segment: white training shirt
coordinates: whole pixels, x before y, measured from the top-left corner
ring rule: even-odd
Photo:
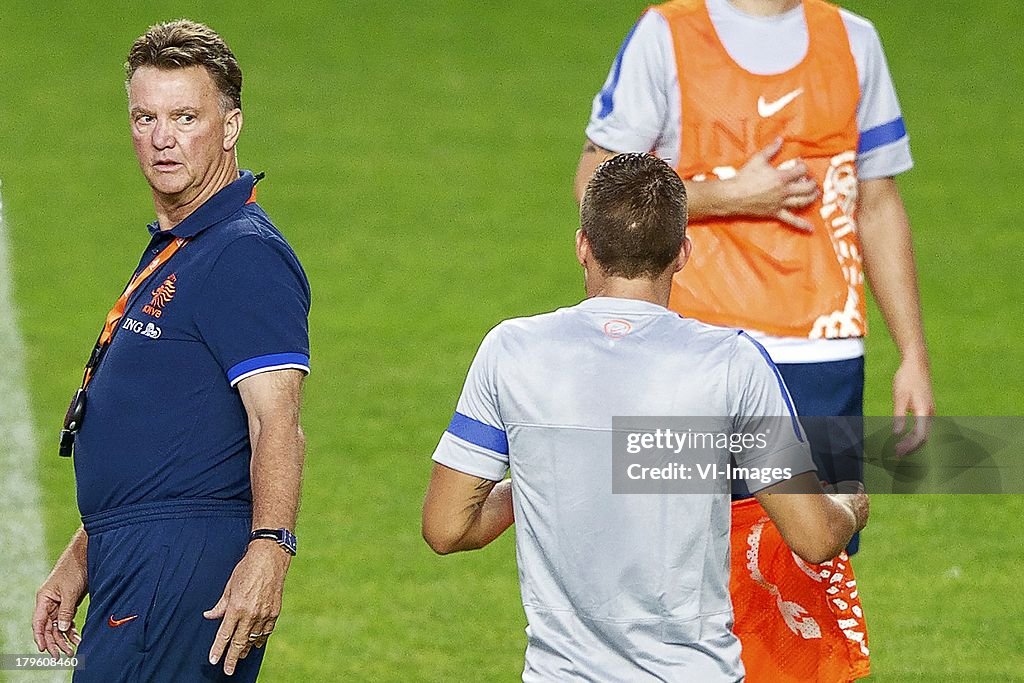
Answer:
[[[793,475],[815,468],[778,371],[758,344],[734,330],[706,325],[644,301],[599,297],[548,314],[502,322],[486,336],[472,364],[453,419],[432,457],[437,463],[480,478],[500,481],[511,470],[520,585],[528,626],[524,681],[598,680],[605,681],[693,680],[712,683],[741,680],[740,644],[731,630],[732,610],[729,592],[730,500],[727,486],[719,493],[680,494],[612,493],[612,416],[723,416],[736,432],[763,432],[765,424],[777,425],[766,448],[731,454],[737,467],[790,466]],[[721,464],[730,461],[728,450],[712,453]],[[747,479],[751,492],[769,484]]]
[[[616,152],[649,151],[675,164],[680,156],[681,105],[672,33],[665,18],[653,11],[647,11],[628,34],[617,55],[602,90],[595,97],[586,136],[600,147]],[[857,69],[861,95],[856,116],[861,136],[856,162],[860,181],[896,176],[913,166],[906,130],[879,36],[870,21],[844,9],[841,14]],[[706,0],[712,23],[729,55],[743,68],[755,74],[779,74],[796,66],[804,58],[808,45],[808,31],[802,4],[778,16],[764,17],[745,14],[727,0]],[[774,337],[750,331],[779,363],[839,361],[864,355],[862,338],[827,340]]]

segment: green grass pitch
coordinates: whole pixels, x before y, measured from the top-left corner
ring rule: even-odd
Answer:
[[[302,550],[288,578],[284,612],[264,666],[265,681],[515,681],[521,672],[524,639],[511,533],[480,553],[437,559],[419,539],[419,508],[435,441],[447,423],[476,344],[496,321],[576,302],[583,286],[570,249],[576,222],[571,183],[591,99],[642,3],[585,2],[237,3],[44,3],[8,0],[0,14],[0,171],[12,240],[16,294],[28,356],[49,557],[54,559],[77,523],[71,467],[49,447],[103,316],[136,262],[153,209],[130,148],[120,66],[131,40],[152,22],[184,16],[206,21],[225,35],[245,70],[245,127],[239,151],[242,166],[268,172],[259,198],[301,256],[315,290],[312,324],[313,365],[303,414],[310,447],[299,533]],[[871,18],[881,33],[904,109],[917,167],[900,181],[912,217],[939,411],[950,415],[1021,415],[1024,392],[1019,202],[1024,143],[1019,101],[1024,11],[1014,2],[937,3],[855,0],[847,5]],[[1023,501],[1012,496],[878,496],[857,565],[868,617],[876,681],[1024,681]],[[876,308],[871,310],[866,409],[884,415],[896,356]]]

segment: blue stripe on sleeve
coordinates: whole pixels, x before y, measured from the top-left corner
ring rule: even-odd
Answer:
[[[509,455],[508,442],[505,431],[457,412],[455,412],[446,431],[463,440],[478,446],[503,455]]]
[[[879,147],[895,142],[908,135],[902,116],[889,122],[864,131],[860,134],[857,153],[864,154]]]
[[[776,365],[765,348],[761,344],[751,337],[744,331],[740,330],[737,334],[747,339],[755,346],[771,368],[776,376],[779,387],[790,415],[793,428],[797,438],[802,444],[805,440],[792,401],[781,374]]]
[[[233,383],[239,377],[260,369],[281,366],[299,366],[308,369],[309,365],[309,356],[298,353],[276,353],[255,357],[238,363],[230,368],[227,373],[229,381]]]
[[[622,61],[624,53],[639,23],[639,20],[630,30],[623,42],[616,56],[613,66],[613,71],[611,80],[601,91],[600,96],[601,108],[597,115],[597,119],[602,119],[608,116],[612,112],[614,104],[613,100],[615,91],[620,77]]]

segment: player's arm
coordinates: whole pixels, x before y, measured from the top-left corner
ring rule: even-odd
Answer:
[[[306,373],[293,369],[284,369],[255,375],[239,382],[238,389],[247,413],[252,448],[251,475],[253,494],[252,528],[281,528],[294,529],[298,510],[305,450],[305,438],[299,419],[302,386]],[[272,549],[279,551],[276,557],[290,558],[289,554],[281,552],[273,541],[259,540],[252,543],[251,548]]]
[[[511,484],[510,480],[497,482],[463,473],[435,462],[424,503],[422,515],[422,534],[428,545],[438,554],[442,554],[482,548],[498,537],[514,523]]]
[[[652,10],[644,13],[625,37],[611,65],[604,84],[593,100],[590,119],[586,128],[586,139],[575,176],[574,191],[577,203],[581,200],[587,184],[600,163],[617,153],[649,151],[656,148],[659,141],[677,135],[676,126],[670,123],[669,90],[675,88],[673,47],[670,29],[664,17]]]
[[[794,228],[809,231],[813,228],[808,221],[794,213],[812,204],[820,194],[815,182],[808,177],[806,164],[799,158],[777,167],[773,161],[782,148],[782,139],[778,138],[753,155],[731,178],[719,179],[710,178],[703,181],[683,181],[687,189],[689,217],[691,221],[713,218],[743,217],[748,218],[774,218]]]
[[[434,463],[422,511],[422,534],[427,543],[439,554],[481,548],[502,534],[513,522],[511,482],[504,480],[510,464],[508,438],[498,401],[500,382],[498,368],[501,356],[503,328],[500,324],[486,335],[471,365],[452,419],[441,437],[432,457]]]
[[[579,161],[574,181],[574,192],[577,203],[581,202],[587,184],[599,165],[617,153],[603,148],[587,138],[583,147]]]
[[[74,622],[75,614],[87,591],[87,558],[88,536],[81,526],[75,533],[48,577],[37,592],[32,624],[35,642],[40,652],[46,651],[54,657],[73,654],[73,649],[80,641]]]
[[[780,169],[771,162],[781,149],[782,139],[778,139],[754,155],[739,169],[734,177],[725,180],[711,179],[700,181],[684,180],[687,194],[689,220],[698,221],[703,219],[736,217],[775,218],[797,229],[811,230],[811,223],[793,213],[810,205],[820,195],[816,183],[807,176],[807,166],[798,159]],[[583,148],[577,170],[574,187],[577,202],[581,201],[588,182],[599,164],[617,153],[606,149],[588,139]]]
[[[866,526],[869,510],[868,497],[861,487],[857,492],[829,494],[822,492],[816,473],[806,472],[755,492],[755,497],[775,524],[788,546],[806,562],[818,564],[835,558],[847,545],[854,534]]]
[[[878,304],[900,354],[901,361],[893,382],[894,416],[894,430],[902,433],[906,414],[910,413],[916,418],[913,430],[896,445],[897,454],[904,455],[919,447],[927,438],[931,417],[935,411],[928,356],[923,330],[920,302],[909,220],[894,178],[879,178],[860,182],[857,215],[865,271]]]
[[[897,446],[897,453],[902,455],[918,447],[926,439],[934,407],[927,350],[923,332],[918,287],[909,220],[894,177],[912,167],[909,140],[893,82],[878,33],[872,29],[864,36],[861,95],[857,110],[857,118],[860,135],[856,160],[859,196],[856,215],[866,275],[901,357],[901,363],[893,379],[894,431],[902,432],[907,412],[915,416],[914,428]]]
[[[237,386],[247,414],[252,447],[251,476],[253,503],[252,528],[294,529],[298,510],[305,449],[305,439],[299,421],[301,389],[305,374],[300,370],[285,369],[257,374],[240,381]],[[273,540],[259,539],[250,543],[246,552],[234,570],[218,603],[203,616],[222,620],[210,652],[210,660],[214,665],[224,656],[224,670],[230,676],[238,659],[243,658],[252,646],[261,647],[274,628],[281,609],[284,581],[292,557]],[[262,634],[252,639],[249,634]]]

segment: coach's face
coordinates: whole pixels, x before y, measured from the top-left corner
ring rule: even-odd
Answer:
[[[176,204],[186,204],[221,176],[234,159],[234,149],[241,127],[241,112],[237,108],[226,112],[222,107],[220,94],[210,74],[201,66],[171,69],[144,66],[135,71],[129,85],[129,107],[134,148],[143,173],[155,193]]]

